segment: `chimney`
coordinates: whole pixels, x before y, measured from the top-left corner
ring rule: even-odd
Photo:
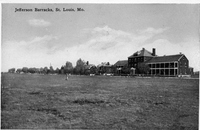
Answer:
[[[155,56],[156,56],[156,49],[154,48],[152,48],[152,55]]]

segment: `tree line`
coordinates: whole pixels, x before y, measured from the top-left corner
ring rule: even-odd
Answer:
[[[68,61],[63,65],[59,68],[54,69],[53,66],[50,65],[49,69],[48,67],[34,68],[36,67],[27,68],[29,67],[17,68],[19,69],[12,68],[7,71],[10,73],[28,73],[35,74],[33,73],[44,74],[74,74],[83,75],[96,74],[103,73],[107,72],[102,70],[101,66],[96,66],[91,64],[90,65],[88,61],[86,62],[80,58],[80,59],[77,60],[76,65],[77,66],[73,67],[72,63]]]
[[[59,68],[54,69],[50,64],[50,68],[46,67],[37,68],[33,67],[29,68],[28,67],[18,68],[19,69],[12,68],[7,71],[10,73],[28,73],[35,74],[33,73],[44,74],[69,74],[84,75],[88,75],[93,74],[97,75],[104,74],[124,75],[126,75],[130,74],[131,69],[126,65],[121,68],[120,69],[113,65],[109,65],[111,64],[108,62],[101,63],[101,64],[97,66],[91,64],[90,65],[88,61],[86,62],[80,58],[80,59],[77,60],[76,65],[77,66],[73,67],[72,63],[68,61],[63,65]],[[144,64],[139,64],[138,67],[139,72],[146,74],[148,73],[149,69],[149,67]]]

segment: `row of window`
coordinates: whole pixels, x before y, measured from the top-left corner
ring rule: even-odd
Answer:
[[[152,69],[149,73],[149,74],[154,75],[177,75],[178,71],[177,69]]]
[[[156,64],[149,64],[147,65],[151,68],[177,68],[178,67],[178,63],[158,63]],[[132,64],[134,63],[128,65],[132,66],[130,67],[136,67],[137,64]],[[187,66],[186,65],[186,67],[187,67]]]
[[[143,61],[143,57],[139,57],[135,58],[130,58],[129,61],[134,62]]]
[[[152,64],[148,64],[150,68],[174,68],[178,67],[178,63],[171,62],[173,63],[160,63]]]
[[[129,64],[129,67],[134,67],[135,69],[137,64]]]

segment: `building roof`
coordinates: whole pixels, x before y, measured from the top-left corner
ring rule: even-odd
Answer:
[[[153,56],[151,52],[147,51],[144,47],[142,50],[136,52],[132,55],[127,58],[129,58],[141,56],[148,56],[152,57]]]
[[[102,67],[100,66],[109,67],[111,66],[109,62],[102,62],[101,64],[97,65],[97,67]]]
[[[184,55],[182,54],[176,54],[178,55],[174,55],[162,56],[153,57],[153,58],[145,62],[146,63],[154,63],[157,62],[155,63],[160,62],[170,62],[177,61]]]
[[[121,60],[117,61],[114,65],[115,66],[124,66],[128,64],[128,60]]]
[[[97,67],[93,64],[90,64],[85,66],[87,68],[85,69],[90,69],[92,67]]]

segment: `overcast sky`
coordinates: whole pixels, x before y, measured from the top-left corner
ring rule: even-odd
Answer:
[[[72,62],[74,67],[77,60],[80,58],[92,64],[98,65],[102,62],[109,62],[113,64],[119,60],[127,60],[127,57],[144,48],[151,52],[152,48],[156,48],[156,54],[160,56],[178,54],[181,52],[186,55],[189,61],[189,65],[199,71],[200,61],[199,26],[199,5],[195,4],[2,4],[2,71],[6,71],[10,68],[35,67],[49,67],[50,62],[54,69],[59,68],[68,61]],[[15,12],[15,8],[31,9],[38,8],[43,9],[50,8],[54,10],[54,12]],[[86,11],[64,12],[56,12],[55,8],[63,9],[64,8],[72,9],[82,8]]]

